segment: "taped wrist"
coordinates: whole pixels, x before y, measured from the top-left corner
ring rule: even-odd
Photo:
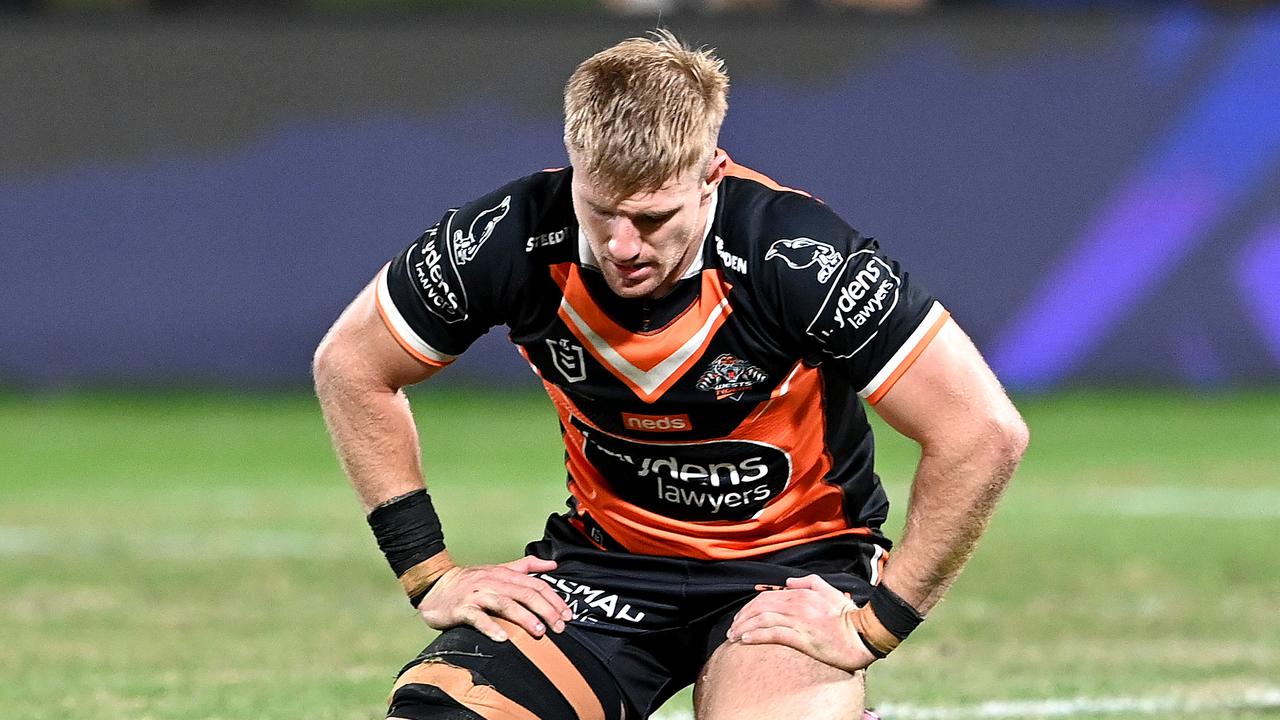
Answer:
[[[859,637],[870,652],[878,658],[883,658],[899,646],[904,639],[926,619],[912,606],[887,587],[882,584],[874,587],[868,602],[853,613],[852,621]]]
[[[367,519],[379,546],[415,608],[430,588],[453,564],[446,552],[440,521],[426,490],[422,489],[396,498],[373,509]]]

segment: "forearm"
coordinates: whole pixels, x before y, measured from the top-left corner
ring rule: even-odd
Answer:
[[[360,498],[377,541],[414,607],[437,580],[454,565],[444,546],[439,522],[428,496],[420,492],[424,487],[415,425],[404,393],[360,372],[356,365],[344,363],[338,352],[332,352],[316,363],[316,385],[324,416],[342,464]]]
[[[326,423],[341,463],[367,512],[388,500],[422,488],[423,484],[417,432],[407,399],[403,392],[373,378],[336,353],[317,361],[315,372],[316,388]]]
[[[938,603],[959,574],[986,528],[999,499],[1018,464],[1026,444],[1025,428],[1020,421],[941,446],[924,447],[913,482],[903,536],[884,572],[883,583],[923,614]]]

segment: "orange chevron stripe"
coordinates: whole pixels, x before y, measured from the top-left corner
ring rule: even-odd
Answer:
[[[582,280],[579,267],[572,263],[561,263],[550,268],[553,279],[562,290],[564,299],[559,312],[560,317],[588,351],[606,368],[645,402],[652,403],[664,394],[704,353],[711,340],[732,311],[726,297],[732,288],[716,268],[701,272],[702,287],[698,298],[678,317],[662,329],[648,333],[633,333],[615,322],[594,301]],[[672,362],[683,351],[689,354],[672,367]],[[696,346],[689,346],[701,334]]]

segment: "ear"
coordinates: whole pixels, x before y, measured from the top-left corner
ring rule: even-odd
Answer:
[[[717,148],[714,153],[708,167],[706,175],[703,180],[703,194],[708,195],[714,192],[727,173],[727,169],[729,162],[729,157],[723,149]]]

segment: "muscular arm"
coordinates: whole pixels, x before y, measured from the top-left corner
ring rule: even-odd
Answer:
[[[423,488],[418,436],[408,402],[401,388],[427,379],[439,370],[416,360],[400,347],[378,314],[375,297],[376,285],[371,283],[347,308],[322,341],[315,355],[314,373],[317,395],[342,464],[367,513],[383,503]],[[557,564],[529,556],[506,564],[449,569],[441,574],[417,607],[425,622],[437,630],[468,623],[498,641],[507,640],[506,631],[492,619],[499,616],[516,623],[535,636],[542,636],[548,626],[559,633],[572,615],[565,603],[546,583],[528,574],[553,570]],[[429,561],[436,570],[454,565],[445,550]]]
[[[969,558],[1025,448],[1028,436],[1025,424],[966,335],[952,322],[946,324],[875,408],[895,429],[919,443],[922,451],[912,487],[904,536],[883,574],[882,583],[923,615],[939,601]],[[729,639],[747,644],[785,644],[829,665],[854,672],[876,659],[860,636],[857,605],[821,578],[814,575],[787,580],[787,590],[764,592],[740,610],[728,632]]]
[[[920,444],[921,455],[912,486],[904,533],[884,572],[882,583],[925,614],[941,599],[971,555],[1028,443],[1028,428],[971,341],[953,321],[946,324],[912,366],[874,408],[896,430]]]
[[[375,302],[375,287],[372,283],[355,298],[326,335],[316,351],[313,368],[316,390],[326,421],[341,462],[367,512],[382,503],[423,487],[418,437],[407,399],[400,388],[425,380],[439,370],[415,360],[398,345],[378,315]]]

